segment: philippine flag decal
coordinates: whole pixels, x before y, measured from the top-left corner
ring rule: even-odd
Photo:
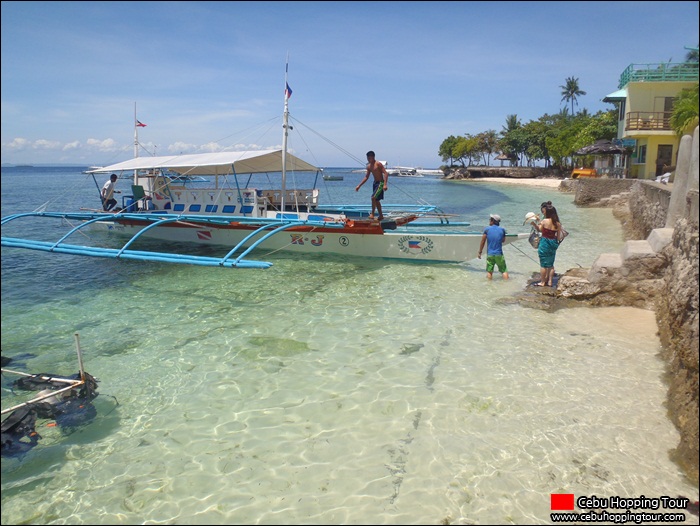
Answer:
[[[402,236],[397,243],[399,250],[405,253],[412,254],[426,254],[432,251],[433,247],[433,242],[431,238],[427,236]]]

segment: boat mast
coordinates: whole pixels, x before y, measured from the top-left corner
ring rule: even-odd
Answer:
[[[284,217],[285,207],[286,183],[286,157],[287,147],[288,131],[289,127],[288,122],[288,102],[290,94],[290,90],[288,84],[288,55],[285,70],[285,89],[283,121],[282,161],[281,197],[281,205],[282,217]]]
[[[138,130],[136,114],[136,101],[134,104],[134,156],[136,159],[139,155],[138,140]],[[134,170],[134,185],[138,184],[137,175],[139,170]]]
[[[138,130],[136,114],[136,101],[134,104],[134,156],[135,158],[139,156],[138,139]]]

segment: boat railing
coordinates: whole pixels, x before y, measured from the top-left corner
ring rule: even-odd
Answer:
[[[306,209],[314,208],[318,205],[319,193],[319,189],[304,189],[300,190],[286,190],[284,196],[285,208],[294,207],[292,208],[302,207]],[[264,199],[270,207],[279,209],[282,205],[282,190],[260,190],[260,197]]]

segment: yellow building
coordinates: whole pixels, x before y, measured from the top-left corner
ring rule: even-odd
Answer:
[[[670,125],[674,102],[681,90],[697,85],[699,79],[697,62],[683,63],[633,64],[627,67],[621,75],[617,91],[606,96],[603,101],[617,104],[619,112],[617,139],[632,149],[627,162],[626,170],[628,178],[653,179],[675,165],[680,139]]]

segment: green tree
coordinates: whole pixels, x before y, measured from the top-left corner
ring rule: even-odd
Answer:
[[[690,49],[687,54],[685,58],[686,62],[695,62],[695,63],[699,62],[698,50],[697,46],[695,49]]]
[[[480,158],[479,147],[479,140],[473,136],[468,134],[465,136],[459,137],[454,150],[454,156],[462,165],[462,166],[474,164],[474,160]]]
[[[517,114],[512,114],[506,116],[506,124],[502,127],[502,131],[500,132],[501,138],[498,143],[498,149],[503,153],[507,155],[519,158],[522,151],[522,135],[518,132],[522,126],[522,122],[518,119]]]
[[[528,161],[528,165],[532,165],[533,161],[541,160],[545,161],[545,165],[549,167],[549,156],[547,152],[545,140],[546,140],[548,129],[546,122],[541,118],[536,121],[530,121],[523,126],[523,130],[527,137],[525,155]]]
[[[518,166],[522,164],[522,160],[528,147],[529,139],[527,131],[521,126],[511,130],[504,134],[502,138],[499,142],[499,147],[501,151],[507,155],[517,158],[514,166]]]
[[[465,160],[467,157],[467,153],[468,147],[466,143],[466,137],[460,136],[455,138],[455,141],[452,148],[452,162],[454,163],[459,162],[464,168],[465,164]]]
[[[569,116],[567,111],[553,115],[551,119],[551,126],[545,139],[545,146],[553,161],[553,165],[565,169],[573,164],[573,153],[577,150],[576,146],[579,134],[589,117],[573,117]]]
[[[477,134],[478,144],[479,144],[478,149],[483,158],[485,165],[490,165],[490,156],[498,150],[498,137],[495,130],[487,130],[487,131]]]
[[[561,101],[571,102],[571,110],[572,116],[574,113],[574,104],[578,104],[577,97],[584,95],[586,95],[586,92],[581,90],[578,83],[578,78],[568,77],[565,84],[560,86],[562,89],[562,97]]]
[[[675,102],[670,120],[670,124],[678,136],[681,136],[692,131],[699,124],[699,93],[697,84],[692,88],[682,90]]]
[[[454,151],[456,146],[459,139],[455,136],[451,135],[442,142],[439,148],[438,152],[443,162],[447,163],[449,160],[449,166],[453,165],[455,158]]]

